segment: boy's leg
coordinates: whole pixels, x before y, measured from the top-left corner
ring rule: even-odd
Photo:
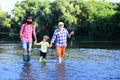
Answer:
[[[40,51],[40,55],[39,62],[42,62],[43,57],[43,53],[44,52]]]
[[[48,53],[44,53],[43,56],[43,61],[46,62],[46,54]]]
[[[40,62],[42,62],[42,56],[40,56],[39,61]]]

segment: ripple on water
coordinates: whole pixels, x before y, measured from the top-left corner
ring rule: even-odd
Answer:
[[[34,54],[38,54],[38,53],[37,49],[34,49],[34,47],[32,52],[34,53],[31,57],[31,60],[29,65],[24,65],[24,63],[22,61],[22,57],[21,53],[22,51],[17,44],[11,44],[13,45],[7,44],[5,45],[0,45],[0,72],[1,80],[7,80],[5,79],[12,80],[115,80],[113,79],[118,80],[120,79],[120,50],[118,49],[92,49],[88,48],[72,49],[67,49],[64,60],[63,64],[58,64],[58,61],[56,60],[55,49],[50,49],[48,52],[47,58],[47,62],[45,63],[40,63],[38,62],[39,56]]]

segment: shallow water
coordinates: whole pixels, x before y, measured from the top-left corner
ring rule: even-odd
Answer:
[[[31,60],[29,64],[24,64],[22,60],[22,57],[21,52],[22,54],[21,44],[17,43],[7,43],[5,44],[0,44],[0,80],[120,80],[120,50],[119,48],[115,49],[109,49],[91,48],[81,48],[67,49],[66,53],[65,54],[64,62],[62,64],[58,64],[58,62],[55,55],[55,49],[49,49],[48,52],[47,59],[46,63],[40,63],[38,62],[39,54],[38,48],[34,47],[33,48],[32,53]]]

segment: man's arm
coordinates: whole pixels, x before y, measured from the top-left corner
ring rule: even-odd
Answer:
[[[20,39],[23,35],[23,30],[25,25],[24,24],[21,26],[20,33]]]
[[[52,47],[52,45],[54,42],[56,38],[56,31],[54,31],[53,35],[51,40],[50,47]]]
[[[37,38],[35,28],[35,26],[33,26],[33,34],[35,41],[33,42],[37,42]]]
[[[68,36],[70,39],[73,34],[74,36],[74,31],[72,31]]]

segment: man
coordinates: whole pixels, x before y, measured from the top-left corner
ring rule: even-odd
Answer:
[[[32,23],[32,17],[28,17],[26,23],[24,23],[21,27],[20,32],[20,36],[22,44],[23,52],[23,60],[25,63],[30,61],[31,50],[32,46],[32,36],[34,36],[34,39],[36,43],[37,41],[36,32],[35,31],[35,27]]]
[[[73,31],[69,34],[66,28],[64,28],[64,23],[63,22],[59,22],[58,25],[59,28],[55,30],[51,40],[50,47],[52,47],[52,45],[54,42],[55,40],[56,42],[56,51],[59,63],[62,63],[62,58],[63,60],[64,55],[67,45],[67,37],[70,38],[72,34],[73,36],[74,32]]]

